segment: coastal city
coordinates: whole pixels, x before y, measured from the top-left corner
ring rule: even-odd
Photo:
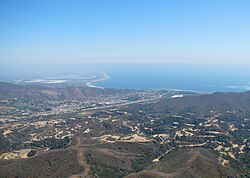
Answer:
[[[93,0],[0,0],[0,178],[250,178],[250,19],[250,0]]]
[[[172,111],[169,107],[177,104],[173,103],[168,106],[163,105],[169,102],[177,102],[181,99],[185,100],[194,97],[204,96],[198,93],[187,91],[159,90],[121,90],[94,88],[81,88],[81,92],[75,93],[80,87],[74,87],[69,90],[64,88],[57,89],[53,88],[41,88],[37,88],[35,97],[28,90],[24,98],[5,98],[2,96],[0,109],[1,149],[0,160],[23,160],[36,158],[44,154],[49,153],[54,150],[69,149],[74,149],[78,150],[77,155],[83,156],[81,151],[84,149],[86,162],[77,162],[85,171],[87,166],[89,171],[71,176],[96,175],[102,176],[104,173],[113,169],[111,165],[99,164],[95,165],[96,157],[92,154],[98,154],[104,148],[108,155],[112,153],[118,148],[126,146],[131,146],[135,149],[139,149],[142,145],[149,150],[155,150],[150,153],[146,150],[141,150],[138,152],[147,154],[138,158],[134,157],[132,172],[140,169],[146,165],[163,163],[167,156],[178,153],[182,150],[193,149],[207,149],[217,156],[217,161],[222,167],[226,167],[230,165],[238,165],[237,160],[244,159],[249,149],[249,118],[241,116],[235,109],[225,111],[213,110],[197,112],[195,109],[197,107],[181,110],[183,102],[178,104],[179,111]],[[127,170],[120,170],[114,174],[125,175]],[[139,168],[135,166],[140,160],[144,162]],[[17,86],[6,84],[9,88]],[[98,153],[91,153],[93,150],[97,149]],[[60,93],[61,98],[57,98],[58,93]],[[54,99],[50,98],[53,92]],[[74,99],[76,94],[79,99]],[[196,152],[193,156],[197,157]],[[137,154],[135,150],[133,152]]]

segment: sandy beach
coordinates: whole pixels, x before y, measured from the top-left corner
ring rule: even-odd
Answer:
[[[101,78],[90,81],[86,83],[87,86],[93,88],[97,88],[104,89],[104,87],[100,87],[100,86],[93,85],[94,82],[97,82],[104,81],[110,78],[106,73],[103,73],[103,76]]]

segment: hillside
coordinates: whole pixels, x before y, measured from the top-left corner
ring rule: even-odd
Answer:
[[[237,174],[233,171],[226,167],[223,167],[218,161],[218,157],[217,157],[209,151],[205,149],[178,149],[171,152],[171,154],[166,155],[160,162],[152,164],[146,168],[142,171],[128,175],[127,178],[146,178],[144,177],[153,178],[177,178],[181,177],[190,178],[197,178],[204,177],[202,178],[221,177],[237,177]]]
[[[88,97],[105,96],[113,95],[118,94],[126,94],[130,91],[128,90],[106,89],[93,88],[85,87],[73,87],[55,88],[36,86],[21,86],[5,82],[0,82],[0,99],[16,98],[20,99],[25,98],[25,99],[44,100],[59,100],[76,99],[80,99]]]
[[[250,109],[250,91],[246,91],[248,92],[236,93],[216,93],[197,96],[189,96],[180,98],[164,99],[154,104],[152,107],[157,110],[169,110],[169,112],[178,114],[183,113],[193,113],[191,112],[198,113],[203,113],[203,114],[211,112],[228,112],[226,111],[232,112],[245,111]]]
[[[1,82],[1,98],[13,98],[17,97],[22,99],[1,101],[0,114],[0,177],[17,177],[21,178],[32,177],[69,177],[74,178],[79,177],[126,178],[179,178],[220,177],[224,178],[233,177],[249,177],[250,173],[249,151],[250,145],[249,139],[250,117],[250,92],[236,93],[219,93],[191,96],[187,92],[180,98],[170,98],[177,93],[167,91],[149,90],[145,91],[85,88],[81,87],[49,88],[33,86],[25,87]],[[105,105],[110,102],[116,103],[123,102],[130,102],[125,105],[119,104]],[[134,102],[138,97],[151,99]],[[42,99],[47,102],[35,102]],[[104,103],[102,108],[99,103]],[[127,92],[131,93],[124,97]]]

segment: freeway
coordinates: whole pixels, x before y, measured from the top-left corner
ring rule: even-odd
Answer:
[[[116,107],[125,106],[133,104],[143,103],[148,102],[152,102],[158,100],[162,98],[164,94],[161,94],[161,95],[155,98],[146,99],[134,101],[122,103],[110,105],[97,107],[83,109],[80,111],[89,111],[101,109],[111,108]]]

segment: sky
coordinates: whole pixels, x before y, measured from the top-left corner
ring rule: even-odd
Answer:
[[[124,0],[36,0],[0,0],[0,64],[69,64],[92,63],[185,63],[191,64],[196,63],[245,64],[250,64],[250,0],[244,0]]]

